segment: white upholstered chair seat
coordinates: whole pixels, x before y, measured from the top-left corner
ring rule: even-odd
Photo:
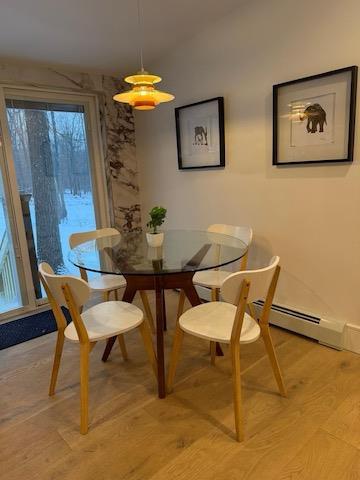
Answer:
[[[115,290],[126,287],[126,279],[121,275],[107,274],[105,275],[101,275],[89,280],[88,283],[92,291],[99,291],[103,292]]]
[[[233,273],[228,271],[218,270],[208,270],[204,271],[196,272],[193,278],[193,284],[203,286],[209,288],[213,288],[220,289],[223,283],[227,277]]]
[[[143,320],[143,314],[142,310],[130,303],[119,301],[108,301],[96,305],[90,308],[81,314],[81,318],[85,326],[90,342],[98,341],[123,334],[139,326]],[[65,337],[71,341],[78,342],[78,335],[74,324],[72,321],[66,328],[64,333]]]
[[[223,302],[209,302],[192,308],[188,310],[180,317],[179,322],[180,328],[185,332],[204,339],[221,343],[230,343],[231,335],[235,317],[236,310],[236,306]],[[257,340],[260,336],[260,328],[257,322],[249,315],[245,313],[240,338],[240,343],[251,343]]]

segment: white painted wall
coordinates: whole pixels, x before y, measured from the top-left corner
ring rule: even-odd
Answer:
[[[283,269],[276,302],[306,311],[360,325],[360,187],[359,138],[356,134],[355,160],[352,165],[306,166],[279,169],[271,165],[272,133],[272,88],[273,84],[355,64],[360,65],[360,1],[352,0],[253,0],[168,54],[152,69],[164,78],[163,89],[176,94],[176,102],[162,106],[151,112],[141,112],[136,115],[137,152],[140,166],[143,215],[156,203],[168,208],[167,228],[205,228],[211,223],[249,224],[254,228],[255,238],[251,256],[253,264],[259,263],[274,253],[280,255]],[[226,169],[215,171],[179,171],[177,165],[174,107],[217,96],[225,96]]]

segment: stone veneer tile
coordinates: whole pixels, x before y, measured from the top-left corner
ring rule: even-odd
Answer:
[[[16,65],[5,63],[0,63],[0,82],[15,85],[24,85],[37,87],[54,88],[96,93],[99,101],[99,115],[103,146],[107,187],[109,199],[111,223],[121,231],[135,231],[141,229],[141,218],[139,194],[138,171],[135,149],[135,132],[134,119],[131,108],[126,105],[114,102],[112,98],[115,92],[123,90],[124,86],[123,82],[113,77],[96,74],[69,72],[53,68],[34,67],[27,65]]]

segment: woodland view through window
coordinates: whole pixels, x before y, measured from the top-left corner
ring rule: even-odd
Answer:
[[[57,273],[75,272],[74,268],[67,260],[69,250],[68,241],[69,235],[75,231],[84,231],[96,228],[96,224],[84,113],[84,106],[75,104],[48,103],[40,101],[8,99],[6,101],[8,123],[11,137],[13,155],[29,254],[36,298],[41,298],[43,294],[37,275],[37,264],[43,261],[49,262]]]

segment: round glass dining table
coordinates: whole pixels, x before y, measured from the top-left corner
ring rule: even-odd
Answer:
[[[163,244],[159,247],[152,247],[148,245],[145,233],[133,232],[100,238],[83,243],[70,250],[69,261],[81,269],[102,274],[116,274],[124,276],[127,283],[122,300],[131,303],[137,291],[154,290],[156,294],[156,334],[158,373],[158,392],[160,399],[166,396],[165,382],[164,341],[164,330],[166,326],[165,304],[164,289],[182,289],[193,307],[199,305],[201,301],[193,284],[193,277],[196,272],[221,267],[235,262],[243,257],[247,251],[247,245],[240,240],[236,238],[222,234],[203,231],[187,230],[169,230],[164,232]],[[106,361],[117,338],[110,338],[107,343],[102,360]]]

